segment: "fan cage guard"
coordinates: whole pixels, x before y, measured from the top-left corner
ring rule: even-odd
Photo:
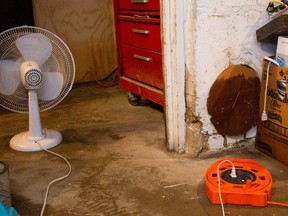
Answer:
[[[241,178],[240,181],[233,180],[226,177],[225,173],[233,168],[230,163],[222,163],[219,168],[220,182],[220,187],[223,204],[235,204],[242,205],[263,206],[267,206],[271,195],[272,183],[272,178],[269,172],[261,165],[254,160],[246,159],[236,159],[226,158],[216,162],[211,166],[207,170],[205,178],[206,196],[213,204],[220,204],[220,201],[218,187],[218,179],[217,170],[218,166],[222,161],[227,160],[231,161],[234,165],[236,170],[237,178]],[[233,184],[232,181],[236,181]]]
[[[55,59],[58,67],[57,71],[63,75],[63,86],[61,92],[58,97],[52,100],[43,100],[39,99],[39,110],[44,111],[49,109],[55,106],[63,100],[72,88],[75,76],[75,65],[73,57],[71,52],[69,48],[62,39],[53,33],[47,30],[38,27],[28,26],[21,26],[6,30],[0,34],[0,60],[11,60],[18,61],[21,57],[21,53],[17,50],[15,42],[18,38],[28,34],[36,33],[41,34],[47,37],[50,42],[52,46],[52,51],[51,55],[47,61],[42,64],[44,70],[40,67],[43,73],[49,70],[45,70],[45,63],[50,60],[55,62]],[[28,100],[28,93],[26,89],[20,84],[18,88],[14,94],[10,95],[5,95],[0,93],[0,99],[1,105],[9,110],[21,113],[29,113]],[[20,68],[19,71],[20,74]]]

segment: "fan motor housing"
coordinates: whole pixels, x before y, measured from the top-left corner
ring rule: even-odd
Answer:
[[[42,81],[42,73],[37,63],[33,61],[27,61],[21,64],[21,77],[22,83],[27,90],[36,90],[40,88]]]
[[[207,170],[205,178],[206,195],[209,200],[214,204],[220,204],[220,201],[218,187],[218,182],[217,169],[219,164],[224,160],[229,160],[235,165],[237,177],[234,180],[230,175],[232,167],[231,163],[222,163],[219,169],[220,181],[220,188],[223,204],[237,204],[242,205],[263,206],[267,206],[267,202],[269,201],[272,187],[272,178],[269,172],[261,165],[254,160],[244,159],[234,159],[226,158],[216,162]]]

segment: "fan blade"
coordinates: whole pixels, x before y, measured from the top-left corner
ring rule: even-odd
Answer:
[[[21,81],[20,74],[20,68],[18,63],[13,61],[7,60],[0,60],[0,93],[1,93],[5,95],[11,95],[15,92],[19,85]]]
[[[52,100],[58,97],[62,90],[63,82],[63,76],[61,73],[57,72],[43,72],[43,81],[41,85],[41,87],[38,92],[38,95],[39,99],[44,100]]]
[[[48,38],[45,36],[41,34],[36,33],[32,33],[21,37],[16,40],[16,46],[22,55],[25,61],[34,61],[40,65],[44,63],[50,56],[52,52],[52,46]]]

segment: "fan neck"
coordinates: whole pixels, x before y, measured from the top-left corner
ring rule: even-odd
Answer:
[[[36,140],[40,140],[44,138],[45,136],[45,135],[42,130],[40,116],[38,101],[37,93],[34,91],[30,91],[28,92],[29,100],[29,135],[28,139],[31,140],[35,141]]]

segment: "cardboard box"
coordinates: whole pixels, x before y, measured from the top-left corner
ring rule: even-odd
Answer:
[[[268,61],[264,60],[262,76],[261,83],[260,100],[259,109],[259,116],[257,125],[256,148],[284,163],[288,165],[288,100],[287,96],[288,72],[288,67],[279,67],[273,64],[271,64],[268,77],[268,82],[266,96],[266,112],[268,117],[267,121],[262,121],[261,118],[263,110],[264,110],[265,92],[267,73]]]
[[[276,56],[276,60],[279,64],[279,65],[283,67],[287,67],[288,65],[288,37],[279,36],[278,38],[277,47]]]

